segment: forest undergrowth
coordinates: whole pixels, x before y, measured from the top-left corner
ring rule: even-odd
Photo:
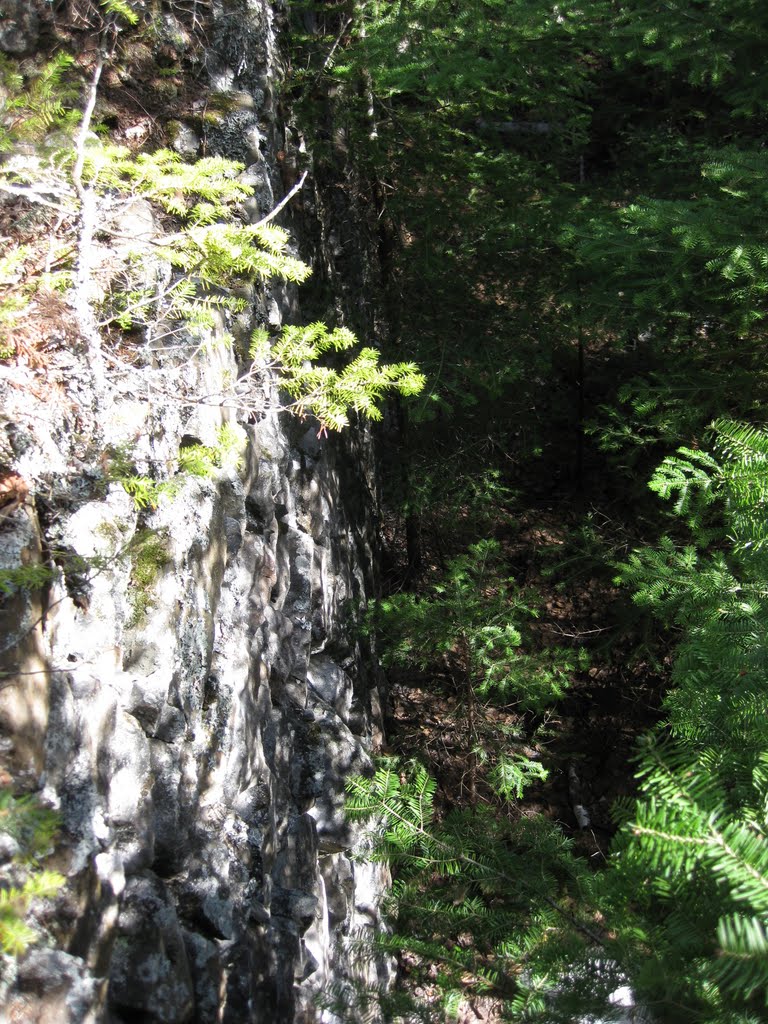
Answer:
[[[593,510],[565,518],[561,511],[540,505],[525,509],[520,498],[512,521],[508,513],[489,529],[500,543],[505,571],[535,596],[541,612],[531,625],[532,640],[537,646],[585,652],[587,664],[572,673],[566,693],[553,704],[539,710],[522,709],[514,699],[504,706],[492,701],[482,708],[483,730],[498,743],[505,735],[521,738],[527,756],[533,756],[548,770],[548,777],[526,788],[523,797],[513,808],[505,804],[501,813],[516,815],[543,814],[576,838],[578,847],[600,864],[617,824],[611,812],[615,799],[636,794],[635,765],[637,738],[657,723],[669,666],[662,636],[637,617],[627,594],[616,587],[605,559],[599,558],[596,521],[613,537],[615,546],[627,551],[642,538],[632,538],[631,508],[622,510],[628,521],[622,524]],[[470,805],[470,789],[466,775],[471,739],[466,735],[464,703],[446,666],[434,666],[432,671],[392,665],[388,671],[390,710],[387,747],[400,757],[418,757],[438,780],[437,806],[444,810]],[[445,570],[445,547],[457,540],[428,528],[421,577],[409,584],[410,593],[428,599],[430,585]],[[407,565],[406,549],[396,552],[397,538],[403,536],[402,524],[390,521],[388,552],[394,555],[385,584],[385,595],[400,592]],[[481,799],[499,807],[498,793],[481,783]],[[590,825],[581,825],[574,814],[574,803],[587,807]]]

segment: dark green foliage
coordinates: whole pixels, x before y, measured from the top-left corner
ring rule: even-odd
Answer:
[[[759,74],[750,74],[750,70],[762,65],[768,53],[768,22],[764,6],[754,0],[709,0],[692,3],[688,0],[671,0],[662,10],[650,0],[634,0],[631,4],[621,5],[616,17],[617,51],[627,62],[638,61],[665,76],[675,76],[696,86],[719,92],[735,115],[759,115],[765,111],[768,98],[765,82]]]
[[[392,334],[429,374],[430,386],[414,413],[415,435],[439,462],[489,436],[498,446],[492,465],[534,474],[553,434],[581,431],[586,419],[616,457],[612,462],[642,479],[666,448],[693,441],[711,419],[747,415],[765,395],[760,356],[766,258],[761,56],[766,44],[765,16],[751,3],[650,4],[564,3],[551,10],[534,3],[473,0],[446,19],[440,3],[410,2],[362,7],[325,73],[341,83],[344,100],[334,108],[336,130],[346,132],[357,166],[387,185],[378,218],[392,248],[389,303],[396,308]],[[580,383],[575,350],[579,334],[586,353],[586,384]],[[615,360],[609,375],[601,373],[603,354],[609,351]],[[429,476],[429,467],[419,466],[412,478]]]
[[[765,713],[765,682],[768,660],[766,477],[768,434],[757,428],[723,420],[714,425],[715,452],[682,449],[660,467],[651,485],[693,533],[691,544],[680,546],[671,538],[633,555],[621,568],[621,580],[679,635],[664,730],[642,743],[638,763],[639,799],[618,809],[624,822],[605,872],[587,876],[558,831],[540,819],[511,821],[489,811],[453,812],[439,822],[433,812],[434,782],[421,766],[384,762],[372,778],[350,782],[350,814],[374,819],[375,851],[398,869],[395,933],[384,940],[385,949],[409,949],[425,966],[437,963],[439,984],[449,991],[494,991],[505,1001],[511,1019],[568,1021],[604,1006],[613,987],[629,983],[639,1004],[652,1008],[653,1020],[717,1024],[763,1020],[768,1004],[768,723]],[[396,654],[426,659],[428,643],[437,643],[430,609],[412,614]]]
[[[729,1021],[765,1005],[768,965],[759,938],[768,905],[768,865],[765,809],[765,770],[760,763],[749,780],[735,759],[723,776],[723,752],[706,751],[696,756],[688,744],[660,745],[649,742],[645,749],[641,774],[645,796],[638,804],[616,850],[604,890],[618,912],[633,893],[634,906],[618,944],[624,965],[642,1001],[660,1008],[661,1019]]]
[[[665,707],[666,731],[645,749],[639,770],[644,797],[624,810],[627,824],[610,869],[592,895],[602,919],[602,972],[595,964],[595,942],[576,952],[553,929],[551,974],[529,967],[533,994],[510,993],[512,1015],[572,1020],[623,978],[661,1021],[744,1022],[766,1017],[765,810],[765,725],[768,443],[762,430],[740,424],[765,419],[766,180],[765,133],[768,18],[755,0],[719,0],[541,5],[474,0],[451,12],[429,0],[361,8],[328,73],[347,90],[337,112],[359,166],[383,184],[378,216],[392,242],[389,298],[398,348],[419,359],[430,373],[430,387],[410,424],[413,466],[398,480],[406,513],[445,528],[449,520],[430,509],[460,491],[451,481],[502,469],[501,485],[529,492],[547,473],[546,500],[573,481],[590,504],[609,491],[644,517],[650,543],[624,559],[619,577],[645,612],[660,619],[676,652]],[[456,680],[485,699],[502,690],[536,703],[536,646],[531,644],[532,599],[508,580],[510,572],[482,561],[481,546],[458,558],[445,557],[445,578],[418,597],[400,594],[379,606],[378,621],[385,658]],[[404,946],[416,935],[424,958],[435,956],[451,989],[477,947],[460,945],[458,920],[483,918],[474,879],[459,900],[441,900],[463,871],[457,849],[479,853],[472,829],[440,822],[416,838],[405,824],[417,805],[398,802],[404,782],[381,777],[378,797],[395,815],[386,848],[406,872],[410,861],[434,859],[439,879],[402,882],[415,913],[400,912]],[[653,476],[652,488],[668,508],[661,539],[644,484],[656,463],[676,449]],[[483,515],[464,497],[447,549]],[[497,877],[495,912],[515,914],[516,903]],[[564,436],[582,438],[569,479]],[[430,952],[427,944],[451,935],[450,954]],[[491,847],[497,824],[482,818],[481,832]]]
[[[762,242],[762,231],[755,231],[755,221],[764,218],[767,159],[761,150],[741,150],[733,147],[709,152],[695,187],[695,196],[678,199],[640,197],[616,210],[590,204],[565,228],[562,239],[590,275],[599,273],[605,290],[584,300],[591,305],[598,299],[594,314],[614,320],[619,316],[644,328],[675,337],[688,330],[688,340],[704,343],[716,332],[746,338],[763,317],[763,301],[768,285],[768,248]]]
[[[511,1017],[579,1020],[617,984],[629,983],[655,1021],[722,1024],[767,1019],[766,825],[768,524],[768,439],[766,432],[765,312],[768,289],[766,124],[768,17],[756,0],[685,0],[540,4],[473,0],[450,12],[429,0],[359,8],[333,61],[316,73],[342,86],[334,128],[344,133],[358,169],[380,185],[375,217],[389,246],[388,310],[397,351],[419,359],[430,375],[429,387],[408,425],[411,464],[396,480],[406,515],[453,532],[433,544],[446,570],[436,587],[387,599],[376,611],[382,651],[391,663],[418,668],[484,701],[500,693],[533,705],[558,697],[558,679],[541,673],[533,619],[536,600],[512,581],[502,554],[482,544],[451,557],[491,529],[485,516],[506,508],[504,499],[475,503],[455,480],[495,478],[519,495],[599,510],[606,495],[648,540],[629,555],[626,532],[610,544],[584,531],[564,545],[564,561],[623,557],[618,580],[665,631],[655,657],[671,664],[662,730],[641,750],[638,800],[622,807],[623,829],[606,873],[572,897],[580,915],[600,924],[592,936],[547,918],[553,906],[537,907],[549,941],[537,945],[529,903],[509,889],[500,869],[484,890],[481,870],[503,828],[508,853],[527,831],[476,813],[429,823],[427,781],[392,768],[351,798],[358,812],[387,805],[390,825],[379,831],[387,853],[403,872],[397,943],[436,961],[448,992],[494,968]],[[482,732],[482,744],[508,794],[517,795],[513,769],[505,781],[500,738]],[[504,933],[522,944],[503,961],[491,937]],[[555,903],[562,877],[544,867]],[[557,850],[545,849],[543,864],[559,864]]]
[[[332,983],[319,995],[318,1004],[321,1008],[331,1011],[340,1024],[444,1024],[445,1016],[442,1007],[420,1003],[404,988],[381,985],[364,985],[360,982],[350,980]],[[385,944],[381,950],[371,951],[359,945],[355,952],[362,956],[380,957],[388,955]]]
[[[663,538],[658,548],[635,553],[621,571],[621,579],[635,588],[636,598],[683,632],[673,673],[674,688],[667,701],[673,732],[692,743],[722,748],[714,762],[725,775],[734,770],[752,772],[762,751],[768,749],[768,730],[764,714],[764,673],[768,659],[765,596],[768,567],[766,551],[767,526],[765,518],[768,439],[764,431],[724,420],[714,425],[719,461],[705,453],[682,452],[666,461],[657,473],[652,486],[663,496],[674,500],[677,513],[693,527],[695,543],[680,547],[670,538]],[[718,528],[702,528],[705,509],[717,502],[722,518]],[[715,550],[702,550],[703,543],[715,540]]]
[[[622,569],[622,579],[637,589],[637,597],[679,629],[680,637],[666,709],[671,742],[646,742],[639,772],[645,797],[632,812],[607,882],[616,902],[641,885],[647,893],[639,908],[648,949],[628,948],[633,978],[647,1000],[688,1006],[692,1018],[718,1022],[747,1018],[768,1000],[768,965],[763,941],[768,901],[767,783],[768,728],[765,713],[765,674],[768,663],[768,620],[764,606],[768,572],[765,550],[765,470],[768,440],[764,430],[723,420],[715,424],[716,455],[685,450],[664,462],[652,484],[694,531],[694,544],[682,549],[667,537],[656,550],[636,553]],[[702,526],[712,505],[719,506],[723,518],[718,529]]]
[[[746,3],[733,15],[727,4],[665,5],[559,4],[555,13],[534,4],[472,2],[446,23],[438,4],[407,3],[361,10],[364,29],[339,51],[329,72],[349,86],[348,103],[335,112],[354,143],[355,160],[387,183],[383,221],[394,241],[392,290],[395,304],[408,312],[395,325],[397,337],[429,372],[430,387],[414,413],[413,445],[464,477],[478,469],[474,458],[456,459],[489,439],[496,445],[490,464],[529,479],[553,471],[567,483],[584,471],[551,445],[551,437],[581,431],[588,421],[625,476],[603,472],[598,485],[621,488],[643,481],[653,462],[681,442],[696,443],[713,417],[748,415],[765,396],[760,323],[764,306],[764,158],[760,118],[747,119],[729,91],[735,83],[761,89],[749,59],[758,60],[765,18]],[[441,479],[418,456],[410,480]],[[587,381],[579,381],[575,348],[580,334]],[[360,99],[369,81],[373,114]],[[410,510],[420,503],[411,492],[403,499]],[[613,361],[603,373],[606,352]]]

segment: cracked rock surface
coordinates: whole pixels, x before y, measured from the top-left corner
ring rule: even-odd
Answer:
[[[351,855],[356,841],[343,817],[344,784],[349,775],[369,768],[371,741],[381,730],[375,688],[355,627],[366,598],[372,554],[364,520],[350,514],[341,454],[328,443],[313,461],[301,454],[302,427],[275,414],[253,427],[244,470],[190,481],[152,512],[139,513],[118,484],[105,495],[57,510],[57,533],[69,553],[102,561],[79,590],[61,574],[51,585],[44,625],[38,625],[35,649],[11,652],[15,665],[42,664],[33,701],[24,679],[2,691],[3,728],[13,744],[15,724],[29,712],[37,727],[42,792],[61,815],[67,884],[61,895],[60,950],[38,950],[27,960],[7,998],[27,1020],[50,1003],[61,1021],[260,1022],[324,1019],[312,1006],[318,989],[355,971],[345,940],[361,927],[373,928],[369,909],[386,880],[378,868],[355,864]],[[165,545],[162,562],[137,615],[130,539],[147,528]],[[26,505],[4,520],[1,540],[8,559],[24,549],[33,552],[45,528]],[[33,621],[35,595],[18,594],[21,627]]]
[[[0,374],[0,468],[20,480],[18,500],[0,514],[0,570],[42,565],[51,571],[43,586],[9,588],[0,601],[0,768],[59,812],[62,827],[53,865],[67,880],[57,899],[35,910],[42,943],[0,973],[0,1020],[32,1024],[284,1024],[334,1021],[317,994],[350,979],[379,982],[387,977],[388,964],[356,961],[351,939],[379,928],[377,905],[388,880],[383,868],[353,859],[357,838],[342,816],[344,785],[350,774],[367,770],[381,731],[377,678],[358,627],[373,586],[375,536],[370,517],[370,445],[363,433],[328,442],[312,427],[268,408],[242,421],[248,438],[241,467],[198,478],[178,473],[178,451],[184,443],[216,444],[216,431],[237,413],[193,401],[239,376],[236,347],[218,343],[227,332],[242,340],[254,324],[296,322],[298,306],[294,287],[272,281],[252,286],[248,324],[222,315],[207,345],[181,336],[135,355],[133,363],[112,362],[99,380],[78,331],[58,314],[44,369],[20,364]],[[244,179],[258,183],[252,217],[262,216],[280,196],[272,64],[277,60],[272,11],[266,0],[243,0],[218,13],[207,70],[212,83],[237,101],[210,145],[247,163]],[[139,508],[109,471],[111,450],[128,445],[138,473],[177,479],[178,486],[151,507]],[[139,245],[161,232],[150,205],[138,200],[118,226]],[[0,48],[17,53],[34,45],[35,23],[19,17],[19,36],[2,35]],[[146,273],[168,276],[171,268],[147,261]],[[150,393],[137,387],[142,366],[151,379]],[[115,217],[104,197],[103,223]],[[194,148],[190,134],[179,130],[183,145]]]

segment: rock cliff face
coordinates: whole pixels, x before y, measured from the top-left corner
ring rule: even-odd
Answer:
[[[4,974],[3,993],[8,1021],[276,1024],[332,1020],[316,993],[352,977],[385,980],[387,965],[355,964],[350,938],[378,926],[378,900],[386,880],[380,868],[351,859],[355,840],[341,814],[345,777],[365,769],[382,728],[376,679],[356,628],[372,587],[375,562],[370,447],[363,434],[333,441],[317,438],[316,429],[271,408],[249,418],[242,465],[203,477],[178,477],[176,489],[142,510],[110,474],[107,453],[128,445],[138,473],[173,467],[180,447],[194,439],[213,446],[222,423],[235,421],[236,412],[194,401],[238,377],[237,358],[215,330],[204,346],[186,339],[160,342],[130,365],[114,351],[99,370],[64,306],[37,313],[45,335],[43,366],[21,360],[2,374],[3,461],[16,488],[0,519],[0,569],[43,564],[53,570],[44,589],[11,589],[0,605],[3,684],[0,694],[1,768],[60,812],[62,828],[55,864],[68,879],[56,901],[35,908],[44,940]],[[208,71],[217,88],[239,97],[217,129],[222,153],[246,161],[248,179],[257,184],[254,219],[270,209],[283,194],[274,154],[281,140],[274,102],[277,54],[272,11],[266,2],[251,0],[218,9]],[[253,288],[249,318],[235,326],[241,333],[257,322],[275,327],[298,314],[295,289],[273,283]],[[121,222],[121,231],[154,230],[151,209],[140,204]],[[181,124],[178,145],[195,148],[194,129]]]
[[[290,1021],[312,1004],[315,990],[348,970],[343,939],[375,922],[380,878],[374,868],[353,863],[348,854],[353,842],[341,816],[344,778],[368,764],[367,749],[379,719],[374,689],[353,635],[354,611],[364,599],[370,552],[360,526],[345,513],[341,475],[331,450],[299,436],[294,446],[275,418],[254,428],[244,480],[233,472],[205,482],[194,480],[150,517],[153,531],[164,540],[163,559],[139,624],[130,564],[117,555],[136,527],[137,512],[118,487],[59,516],[67,551],[104,558],[105,568],[77,596],[66,595],[66,581],[55,585],[39,647],[51,673],[29,677],[25,690],[5,689],[5,711],[20,716],[33,703],[44,739],[43,774],[47,799],[61,810],[66,849],[60,851],[70,881],[55,914],[70,918],[64,931],[68,952],[32,951],[20,970],[19,1019],[34,1020],[39,996],[59,993],[61,977],[77,976],[60,1020],[100,1019],[104,998],[115,1021]],[[4,538],[28,527],[27,510],[19,509],[5,525]],[[108,978],[106,994],[93,988]]]

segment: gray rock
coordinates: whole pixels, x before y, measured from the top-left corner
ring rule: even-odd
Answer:
[[[21,993],[35,996],[36,1013],[42,1011],[39,1018],[26,1017],[30,1020],[39,1019],[47,1021],[61,1020],[71,1024],[84,1024],[94,1019],[93,1014],[97,1004],[97,989],[95,980],[83,960],[60,950],[46,949],[33,949],[25,956],[19,967],[18,986]],[[13,1014],[13,1005],[7,1009]]]
[[[227,552],[230,557],[236,556],[242,543],[242,532],[240,522],[236,519],[227,515],[224,519],[224,526],[227,548]]]
[[[20,845],[14,837],[5,832],[0,832],[0,864],[5,864],[12,860],[14,857],[18,856],[21,851]]]
[[[0,50],[8,54],[19,55],[30,53],[35,49],[39,36],[39,19],[35,10],[27,0],[4,0],[3,7],[0,13]]]
[[[270,791],[266,783],[259,782],[242,791],[233,801],[233,808],[240,817],[247,821],[253,819],[256,814],[268,806],[270,801]]]
[[[120,912],[116,940],[110,967],[108,998],[110,1006],[118,1012],[142,1013],[148,1024],[183,1024],[193,1016],[194,994],[184,940],[170,896],[162,882],[149,872],[128,882]]]
[[[353,685],[349,675],[331,659],[324,655],[315,655],[310,660],[307,677],[311,691],[324,702],[327,707],[332,710],[347,724],[353,700]]]
[[[317,897],[311,895],[298,890],[288,890],[280,888],[276,888],[273,894],[271,906],[272,918],[287,918],[295,922],[300,932],[306,931],[314,920],[319,905]]]
[[[184,160],[194,161],[199,154],[201,143],[199,135],[186,122],[172,121],[167,125],[172,135],[172,147]]]
[[[20,1000],[15,1019],[50,1024],[97,1024],[115,1019],[165,1024],[292,1024],[322,986],[343,978],[373,979],[344,942],[353,929],[371,932],[378,924],[377,900],[387,883],[376,867],[367,872],[344,854],[357,842],[343,815],[344,785],[350,773],[367,770],[372,679],[354,635],[355,613],[372,591],[373,529],[366,512],[369,492],[358,477],[366,443],[317,439],[316,430],[265,410],[249,426],[244,469],[182,482],[177,492],[139,513],[120,484],[105,485],[100,455],[108,445],[129,445],[139,474],[172,474],[185,433],[213,445],[220,423],[236,414],[213,403],[186,404],[193,395],[214,395],[242,369],[223,338],[229,314],[214,310],[215,327],[205,341],[152,324],[150,341],[131,350],[137,363],[110,374],[98,395],[83,347],[67,341],[66,324],[55,324],[61,344],[50,345],[51,377],[65,382],[74,413],[52,418],[44,402],[26,411],[4,390],[0,398],[14,426],[8,457],[51,506],[42,526],[30,506],[28,521],[5,524],[0,543],[0,565],[18,565],[31,550],[62,549],[98,562],[77,602],[62,581],[53,581],[44,632],[35,639],[40,666],[55,666],[48,688],[32,683],[48,702],[33,715],[46,739],[29,759],[60,816],[70,859],[56,934],[44,937],[75,952],[28,960],[8,998]],[[268,111],[279,48],[273,35],[275,15],[264,0],[232,0],[214,5],[208,69],[230,92],[216,146],[249,164],[242,177],[257,193],[243,214],[254,221],[273,208],[279,175],[269,155],[287,136]],[[143,198],[125,204],[108,195],[100,199],[99,221],[111,230],[97,244],[106,266],[121,266],[128,247],[141,253],[136,279],[161,290],[171,282],[171,268],[156,256],[164,221]],[[284,281],[255,282],[237,330],[238,346],[256,324],[303,323],[296,287]],[[139,525],[161,539],[167,560],[145,589],[147,609],[140,623],[132,614],[138,582],[132,542]],[[25,596],[5,635],[31,625],[40,615]],[[14,756],[21,760],[22,736],[13,732]],[[188,135],[179,144],[191,158],[195,140]],[[0,839],[0,860],[14,851]]]
[[[261,158],[261,148],[265,140],[259,129],[257,117],[253,111],[239,109],[230,113],[219,122],[206,126],[206,142],[212,152],[219,155],[226,155],[231,159],[236,159],[247,165],[256,164]]]
[[[109,218],[107,226],[117,235],[116,248],[120,252],[126,242],[132,245],[137,242],[153,240],[157,238],[162,234],[155,209],[147,200],[135,198],[129,202],[120,204],[113,215]]]
[[[354,903],[355,891],[355,882],[353,865],[347,856],[341,853],[323,855],[320,860],[320,867],[325,883],[325,888],[328,895],[328,910],[331,926],[340,925],[349,920]]]
[[[195,932],[184,929],[183,935],[194,986],[195,1002],[195,1018],[201,1024],[218,1024],[219,1019],[220,993],[223,978],[223,971],[218,947],[216,943],[201,936]]]
[[[320,850],[332,852],[351,848],[354,843],[354,833],[350,828],[344,811],[345,793],[345,784],[350,775],[368,773],[371,769],[371,760],[363,742],[337,717],[327,712],[318,718],[312,732],[312,746],[306,751],[306,772],[303,782],[304,788],[313,794],[314,799],[308,812],[316,822]]]

